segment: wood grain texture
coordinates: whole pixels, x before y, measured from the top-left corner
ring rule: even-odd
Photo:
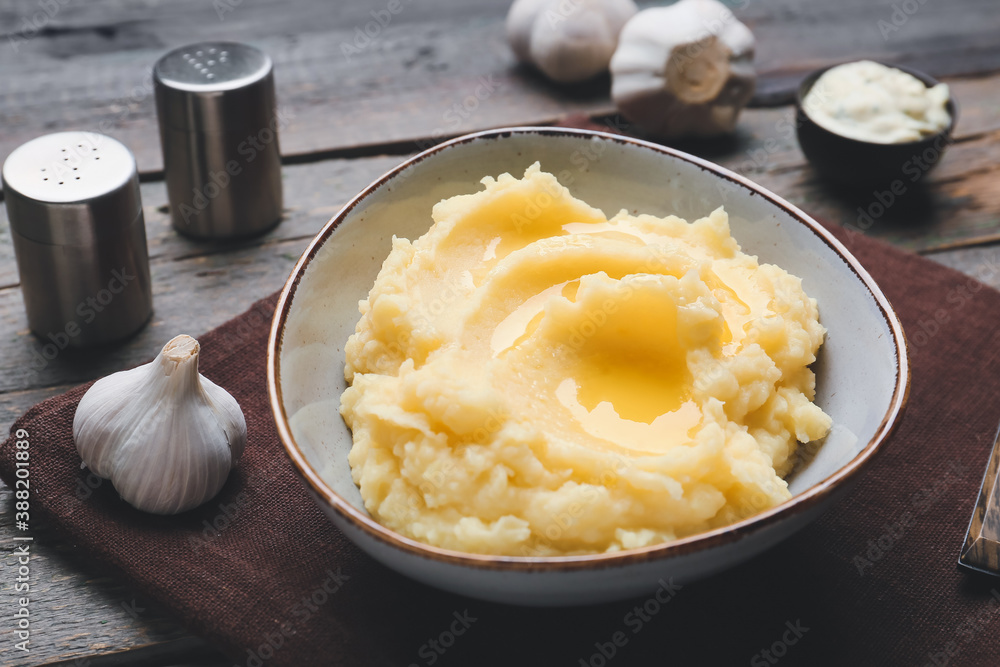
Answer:
[[[74,547],[50,533],[44,523],[33,522],[29,533],[15,531],[13,524],[13,491],[0,484],[0,533],[4,538],[0,544],[0,571],[10,575],[3,580],[1,598],[4,611],[14,611],[17,596],[28,595],[30,599],[30,651],[26,653],[15,648],[16,639],[9,623],[0,630],[0,665],[37,665],[55,660],[104,653],[114,655],[124,646],[129,648],[158,647],[157,652],[183,659],[194,657],[223,657],[207,643],[190,635],[152,601],[133,590],[114,573],[98,563],[85,559]],[[19,558],[14,549],[23,544],[29,545],[30,591],[16,594],[12,589]],[[20,536],[29,535],[35,539],[30,542],[14,542],[11,538],[15,533]]]
[[[245,40],[266,50],[274,59],[279,102],[288,119],[281,131],[282,154],[292,156],[317,153],[332,156],[362,149],[370,153],[388,144],[405,153],[433,139],[491,127],[548,123],[572,112],[607,113],[612,110],[606,79],[575,88],[554,87],[515,63],[504,39],[503,21],[507,0],[407,0],[383,29],[373,17],[388,5],[380,0],[329,3],[318,0],[242,0],[151,2],[50,0],[60,8],[51,18],[40,19],[38,0],[17,0],[0,6],[0,79],[5,82],[0,94],[0,159],[29,138],[57,129],[99,130],[120,139],[134,151],[142,172],[157,173],[162,165],[149,77],[152,63],[170,48],[208,39]],[[729,0],[737,15],[748,22],[758,38],[759,104],[786,104],[803,75],[816,67],[860,57],[884,58],[944,76],[1000,70],[1000,49],[995,48],[1000,17],[990,0],[957,0],[947,3],[920,3],[917,11],[885,34],[880,21],[893,25],[893,7],[861,0]],[[37,18],[41,29],[24,31],[24,21]],[[365,40],[365,28],[375,36]]]
[[[1000,188],[994,185],[1000,163],[1000,109],[995,91],[1000,87],[1000,75],[947,80],[962,107],[954,141],[938,169],[920,187],[915,187],[865,231],[915,251],[931,251],[995,240],[1000,229]],[[794,115],[791,107],[747,109],[742,115],[735,136],[717,141],[676,143],[676,147],[718,163],[764,185],[809,212],[845,224],[858,225],[858,206],[866,208],[876,201],[872,190],[840,190],[816,178],[798,147],[793,128]],[[286,166],[284,177],[285,197],[288,206],[284,222],[272,232],[236,247],[250,247],[280,239],[313,235],[317,219],[330,218],[357,191],[406,157],[402,155],[360,159],[322,160],[307,168],[297,164]],[[208,254],[235,247],[225,243],[193,242],[175,233],[169,223],[165,187],[159,180],[141,184],[151,259]],[[19,284],[5,209],[0,207],[0,291]],[[627,126],[627,120],[612,116],[596,125],[608,129]],[[17,311],[0,310],[0,321],[16,326]]]
[[[151,326],[120,348],[81,358],[59,357],[39,373],[30,372],[31,349],[40,344],[26,331],[18,288],[0,289],[0,383],[0,425],[4,430],[31,405],[83,381],[138,363],[152,356],[167,338],[182,330],[198,334],[238,314],[255,299],[279,288],[304,246],[333,213],[358,190],[399,161],[398,157],[347,159],[286,167],[285,184],[289,206],[285,221],[269,235],[237,244],[203,244],[175,235],[164,210],[165,196],[161,183],[143,184],[154,279],[156,316]],[[188,636],[176,623],[149,610],[135,620],[120,603],[128,600],[129,590],[75,556],[71,546],[59,542],[58,537],[40,533],[36,553],[41,555],[39,570],[48,582],[36,610],[39,617],[49,619],[29,662],[108,654],[107,660],[135,659],[131,652],[112,658],[114,650],[143,647],[148,659],[178,655],[191,659],[176,642]],[[787,108],[749,111],[736,144],[695,146],[700,153],[739,170],[750,149],[763,146],[774,133],[777,121],[791,113]],[[809,190],[794,183],[810,181],[794,140],[782,138],[780,146],[752,176],[794,200],[807,197]],[[1000,288],[1000,248],[984,247],[936,253],[932,257]],[[10,545],[12,508],[9,498],[0,497],[0,544]],[[9,582],[0,583],[0,605],[9,608],[14,595]],[[5,630],[0,630],[0,646],[11,645]],[[987,131],[994,119],[974,128]],[[811,211],[817,208],[806,201],[797,201]],[[0,662],[7,664],[8,656],[0,654]],[[200,648],[194,655],[210,655]],[[7,559],[11,548],[4,547]]]
[[[32,653],[25,657],[5,652],[15,644],[9,623],[0,628],[0,664],[36,665],[43,660],[68,659],[163,644],[189,636],[175,620],[169,619],[147,601],[136,598],[137,606],[149,610],[138,613],[130,606],[134,596],[116,577],[87,562],[71,547],[33,524],[30,533],[38,540],[32,560],[32,580],[37,582],[31,610],[34,618]],[[153,265],[154,282],[164,288],[157,293],[157,319],[128,344],[107,354],[81,358],[57,357],[40,377],[68,374],[75,381],[106,374],[146,359],[178,331],[199,332],[217,325],[244,310],[247,304],[281,286],[307,239],[294,239],[222,253],[177,260],[163,260]],[[9,489],[4,488],[0,504],[0,541],[5,556],[0,571],[14,573],[12,534],[13,503]],[[0,395],[5,419],[17,407],[57,390],[41,389],[32,397],[24,392],[12,392]],[[12,577],[7,577],[0,584],[0,605],[5,609],[16,609]],[[4,297],[20,294],[17,290],[6,290]]]
[[[989,76],[947,80],[961,108],[952,146],[948,147],[938,167],[919,183],[912,183],[908,173],[897,174],[906,192],[899,197],[880,188],[844,188],[829,184],[812,170],[799,148],[794,128],[794,109],[790,107],[747,109],[741,116],[735,136],[719,141],[677,143],[676,147],[721,164],[775,192],[808,213],[911,250],[924,253],[1000,240],[1000,109],[996,92],[1000,87],[1000,76]]]
[[[14,420],[34,404],[80,383],[147,360],[171,337],[182,330],[197,335],[241,313],[251,302],[280,288],[306,244],[341,205],[379,175],[398,162],[398,158],[371,158],[359,161],[332,160],[312,166],[289,167],[285,174],[289,205],[284,222],[268,235],[236,244],[207,244],[194,242],[174,234],[164,211],[165,193],[161,183],[143,184],[154,283],[155,315],[149,326],[122,346],[100,353],[58,356],[43,369],[34,369],[32,353],[40,344],[27,330],[18,287],[0,290],[0,356],[7,360],[0,371],[0,431],[6,434]],[[34,524],[32,575],[37,584],[31,610],[38,623],[33,625],[32,650],[27,656],[11,653],[14,641],[10,624],[0,625],[0,665],[29,665],[86,657],[90,666],[134,664],[178,664],[201,660],[218,661],[218,654],[165,616],[148,600],[140,599],[100,565],[84,561],[74,548]],[[11,490],[0,484],[0,572],[13,572],[13,503]],[[15,610],[17,595],[10,577],[0,580],[0,609]],[[0,261],[5,271],[12,270],[10,259]]]
[[[256,300],[280,288],[308,242],[340,207],[370,182],[400,161],[395,157],[348,161],[335,159],[312,166],[292,166],[285,169],[286,209],[284,221],[269,234],[236,243],[201,243],[179,235],[171,227],[166,210],[166,193],[162,183],[142,184],[153,285],[154,313],[151,323],[124,343],[99,352],[65,350],[51,361],[41,357],[45,343],[28,331],[19,287],[0,288],[0,392],[24,390],[86,381],[150,359],[168,339],[181,332],[197,335],[233,318]],[[0,260],[3,273],[14,272],[13,262]],[[6,239],[0,239],[0,248],[5,248]]]
[[[0,213],[0,426],[3,432],[28,407],[73,385],[149,359],[169,337],[183,330],[197,335],[240,313],[254,300],[279,288],[308,240],[357,191],[408,154],[437,137],[508,124],[550,123],[571,113],[608,114],[607,81],[576,89],[555,89],[513,63],[500,28],[509,0],[412,0],[370,44],[348,60],[341,50],[386,2],[232,0],[221,18],[212,4],[193,0],[95,0],[86,4],[56,0],[61,8],[33,38],[16,45],[22,19],[39,12],[38,0],[11,0],[0,7],[0,159],[22,141],[51,130],[103,128],[133,148],[147,177],[142,189],[153,271],[156,312],[150,326],[118,348],[84,355],[64,354],[36,369],[39,342],[27,332],[5,216]],[[757,181],[811,213],[845,224],[858,223],[857,207],[875,202],[874,193],[835,190],[813,177],[790,128],[791,108],[781,106],[805,72],[833,61],[879,56],[938,74],[986,73],[1000,68],[1000,51],[995,40],[1000,19],[991,0],[927,3],[883,39],[878,21],[892,21],[893,5],[856,0],[730,0],[757,35],[760,82],[756,108],[744,112],[737,135],[725,141],[682,144],[678,147],[718,162]],[[207,38],[249,40],[274,56],[281,105],[290,116],[280,138],[287,162],[316,161],[285,168],[286,218],[271,234],[240,243],[198,244],[175,234],[168,222],[164,184],[155,180],[161,163],[147,73],[155,59],[170,47]],[[84,658],[87,665],[217,663],[219,655],[95,563],[84,561],[72,546],[33,524],[38,628],[29,657],[13,655],[9,625],[0,626],[0,663],[20,665]],[[962,111],[955,142],[924,187],[914,188],[865,230],[1000,287],[1000,251],[995,247],[953,248],[1000,238],[998,76],[950,80]],[[0,486],[0,554],[4,573],[12,571],[13,509],[10,490]],[[495,89],[466,114],[453,109],[487,83]],[[13,609],[12,581],[0,580],[0,609]],[[323,158],[385,153],[394,157]]]

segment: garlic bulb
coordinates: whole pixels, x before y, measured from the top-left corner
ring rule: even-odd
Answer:
[[[73,434],[77,449],[86,466],[101,477],[110,479],[122,498],[138,509],[157,514],[176,514],[193,508],[216,496],[243,452],[246,442],[246,423],[239,405],[229,393],[198,373],[199,343],[190,336],[180,335],[168,342],[152,362],[133,369],[116,373],[97,381],[85,394],[77,407],[73,424]]]
[[[515,0],[508,13],[506,25],[508,41],[519,61],[533,64],[551,80],[561,83],[573,83],[583,81],[606,71],[618,41],[618,35],[623,25],[638,10],[633,0]]]
[[[753,68],[754,38],[749,29],[735,18],[728,8],[716,0],[681,0],[674,5],[645,9],[631,18],[621,31],[618,47],[611,60],[612,97],[625,117],[652,134],[662,137],[697,136],[713,136],[733,131],[740,110],[751,100],[755,85],[755,73]]]

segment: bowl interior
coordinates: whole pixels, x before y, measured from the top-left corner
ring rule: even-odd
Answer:
[[[294,443],[328,488],[363,514],[363,501],[352,480],[347,457],[353,440],[339,413],[339,398],[346,385],[343,375],[344,345],[359,318],[358,301],[365,298],[390,248],[392,235],[415,239],[431,226],[431,207],[442,198],[478,191],[480,178],[508,172],[520,176],[533,161],[554,174],[578,197],[611,215],[623,208],[658,215],[675,214],[692,221],[723,205],[729,213],[732,233],[745,251],[801,277],[807,294],[817,299],[827,337],[814,367],[818,377],[817,403],[834,419],[835,428],[813,455],[802,460],[789,479],[793,495],[801,494],[839,471],[884,430],[886,418],[898,405],[902,391],[894,319],[876,287],[874,294],[856,268],[838,252],[834,243],[803,221],[801,212],[736,177],[688,156],[605,135],[570,131],[538,129],[487,133],[451,143],[402,166],[363,194],[318,240],[293,289],[280,341],[275,378]]]

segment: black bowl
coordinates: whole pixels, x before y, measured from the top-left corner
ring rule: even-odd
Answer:
[[[838,182],[854,185],[889,185],[898,180],[903,185],[921,180],[938,163],[948,144],[957,118],[957,106],[951,96],[946,105],[951,121],[942,131],[915,141],[903,143],[883,144],[857,140],[829,131],[812,120],[803,109],[803,100],[821,75],[833,66],[814,71],[800,85],[796,98],[796,130],[801,149],[815,169],[825,177]],[[937,80],[922,72],[901,66],[881,63],[911,75],[923,82],[928,88],[938,84]]]

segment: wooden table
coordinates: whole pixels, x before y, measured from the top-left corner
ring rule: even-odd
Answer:
[[[21,142],[48,132],[72,129],[101,131],[122,140],[138,157],[154,284],[155,315],[149,326],[122,346],[96,355],[64,353],[40,369],[34,355],[41,345],[27,329],[6,218],[0,210],[0,423],[5,429],[30,406],[76,384],[144,361],[181,330],[197,335],[242,312],[251,302],[280,288],[311,236],[357,191],[405,157],[445,137],[498,126],[554,123],[571,114],[582,114],[610,127],[622,127],[608,96],[608,81],[560,90],[514,64],[502,34],[508,0],[403,0],[403,9],[367,43],[355,38],[385,1],[274,0],[134,0],[8,0],[0,11],[0,161]],[[921,1],[913,13],[893,16],[893,6],[861,0],[730,0],[758,37],[759,90],[733,138],[678,146],[740,172],[810,212],[844,224],[857,224],[859,208],[875,202],[874,192],[837,189],[817,179],[804,160],[789,124],[794,87],[806,72],[829,63],[870,56],[913,66],[948,80],[961,109],[954,145],[923,187],[913,188],[866,232],[1000,286],[1000,227],[1000,16],[993,0]],[[286,210],[283,224],[263,237],[234,243],[196,243],[177,235],[170,227],[150,79],[151,64],[169,48],[205,39],[230,39],[257,44],[274,57],[279,104],[290,122],[281,132]],[[0,622],[0,664],[224,664],[224,657],[103,567],[36,523],[32,570],[33,597],[30,653],[15,651],[11,621]],[[13,493],[0,486],[0,618],[9,619],[14,610]],[[448,113],[483,84],[491,93],[473,112]]]

